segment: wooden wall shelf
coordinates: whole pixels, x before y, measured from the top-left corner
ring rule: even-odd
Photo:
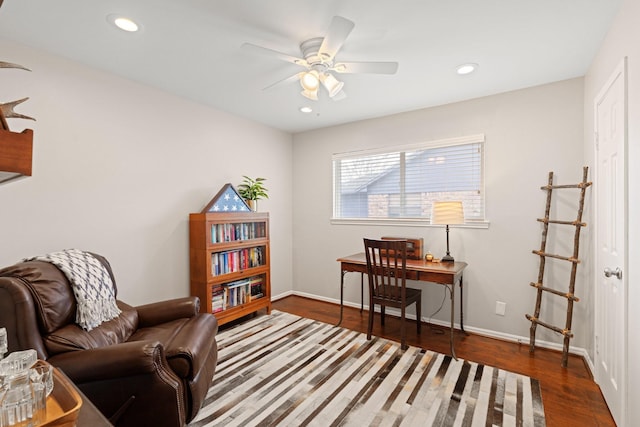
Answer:
[[[27,129],[20,133],[12,132],[8,130],[0,129],[0,184],[23,176],[32,176],[33,130]]]

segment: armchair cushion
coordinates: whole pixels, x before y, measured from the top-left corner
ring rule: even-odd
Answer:
[[[121,315],[114,319],[103,323],[90,331],[86,331],[74,323],[68,324],[48,335],[44,337],[45,345],[50,356],[69,351],[94,349],[122,343],[127,341],[138,327],[138,315],[137,311],[123,304],[119,304],[122,311]]]

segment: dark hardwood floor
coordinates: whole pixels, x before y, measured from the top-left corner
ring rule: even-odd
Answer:
[[[537,348],[533,355],[529,353],[529,346],[471,334],[466,335],[460,331],[455,332],[455,350],[458,357],[463,359],[497,367],[529,376],[538,379],[541,385],[547,427],[586,426],[615,426],[607,406],[583,359],[577,356],[570,356],[567,369],[561,367],[561,353],[557,351]],[[339,305],[296,296],[290,296],[273,302],[274,309],[327,323],[335,324],[339,318]],[[410,321],[407,327],[407,344],[442,353],[449,354],[449,329],[424,323],[420,336],[417,335],[414,322]],[[368,313],[355,308],[345,307],[344,319],[341,326],[366,333]],[[396,340],[399,336],[399,319],[391,316],[386,316],[384,328],[380,326],[379,316],[377,313],[374,323],[374,335]]]

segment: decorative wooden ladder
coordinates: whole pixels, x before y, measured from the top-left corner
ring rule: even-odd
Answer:
[[[540,250],[531,251],[541,257],[537,282],[529,284],[537,289],[537,294],[534,315],[526,314],[526,318],[531,321],[530,334],[530,352],[534,352],[536,327],[539,325],[564,335],[564,342],[562,360],[562,367],[567,367],[570,340],[573,336],[572,329],[573,303],[580,300],[574,295],[577,267],[580,262],[578,258],[580,233],[581,228],[587,226],[582,221],[582,217],[586,190],[592,183],[587,181],[588,167],[584,166],[583,171],[583,181],[574,185],[553,185],[553,172],[549,172],[548,184],[540,189],[547,191],[545,218],[538,218],[537,221],[543,223],[543,229]],[[550,213],[553,190],[575,188],[580,189],[580,196],[577,217],[575,221],[553,220],[549,218]],[[569,257],[547,253],[546,250],[547,236],[550,224],[555,224],[575,226],[574,244],[573,255]],[[539,319],[543,292],[549,292],[567,299],[567,305],[566,326],[562,328],[544,322]],[[544,285],[545,262],[547,257],[572,262],[568,293]]]

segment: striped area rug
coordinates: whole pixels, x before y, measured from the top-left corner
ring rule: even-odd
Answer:
[[[367,342],[365,334],[273,310],[271,315],[263,315],[218,333],[219,357],[217,371],[203,407],[188,427],[233,426],[529,426],[545,426],[545,420],[539,384],[536,380],[517,374],[413,347],[401,352],[399,343],[379,338]]]

